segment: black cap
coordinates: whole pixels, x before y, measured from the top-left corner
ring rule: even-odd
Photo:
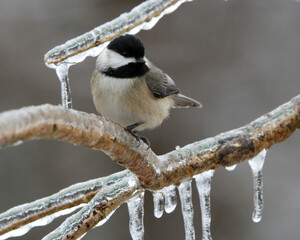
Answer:
[[[144,54],[145,50],[142,42],[140,39],[133,35],[126,34],[118,37],[111,41],[107,47],[109,49],[116,52],[125,57],[133,57],[137,59],[145,57],[144,56]]]

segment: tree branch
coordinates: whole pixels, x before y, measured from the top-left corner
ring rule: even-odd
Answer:
[[[0,114],[0,147],[8,146],[21,141],[40,138],[48,138],[60,140],[77,145],[82,144],[95,150],[102,150],[115,161],[131,171],[137,176],[144,188],[155,190],[171,184],[177,184],[184,179],[207,170],[222,166],[229,166],[251,158],[258,154],[262,149],[270,147],[274,144],[282,141],[291,135],[300,124],[300,94],[298,96],[269,113],[264,115],[248,125],[186,146],[180,149],[158,157],[144,144],[136,149],[137,141],[120,126],[100,116],[63,108],[59,106],[45,105],[34,107],[27,107],[17,110],[8,111]]]
[[[32,225],[27,228],[29,230],[33,227],[39,224],[34,225],[32,223],[38,220],[49,216],[55,213],[63,212],[64,210],[69,209],[82,204],[87,204],[98,192],[123,180],[128,181],[129,177],[133,178],[133,174],[129,171],[124,169],[124,171],[112,174],[109,176],[96,179],[81,183],[76,184],[62,190],[57,193],[52,195],[35,201],[30,203],[25,204],[12,208],[5,212],[0,215],[0,236],[4,234],[8,233],[12,236],[15,234],[9,233],[12,231],[28,224]],[[56,217],[63,215],[58,213]]]
[[[63,231],[66,235],[70,234],[77,237],[83,234],[98,223],[102,219],[104,219],[120,205],[137,193],[145,189],[156,190],[172,184],[178,184],[184,179],[189,178],[206,170],[224,166],[229,166],[254,157],[263,149],[269,148],[274,144],[283,141],[293,133],[296,128],[300,128],[300,94],[287,103],[280,106],[271,112],[266,114],[244,127],[220,134],[214,137],[190,144],[182,148],[157,157],[151,150],[146,150],[146,145],[136,148],[137,143],[135,139],[118,125],[107,120],[102,117],[73,110],[63,108],[59,106],[45,105],[34,107],[27,107],[17,110],[10,111],[0,114],[0,147],[10,146],[21,141],[40,138],[48,138],[60,140],[77,145],[82,144],[90,148],[104,151],[115,161],[132,171],[139,179],[141,186],[134,181],[131,186],[125,186],[122,192],[119,184],[101,188],[102,194],[98,194],[89,202],[88,207],[83,209],[77,215],[77,227],[67,228]],[[113,198],[112,202],[103,205],[103,198],[110,194],[110,190],[116,187],[120,190]],[[71,202],[71,206],[89,201],[90,197],[84,200]],[[46,214],[64,209],[59,204]],[[87,220],[83,221],[81,212],[89,211],[96,214],[85,214]],[[128,182],[135,175],[129,174],[123,181]],[[92,191],[86,191],[81,197],[90,195]],[[15,224],[13,229],[22,225]],[[0,216],[7,214],[10,210]],[[63,224],[65,227],[71,225]],[[41,213],[41,217],[46,215]],[[23,225],[29,222],[25,221]],[[34,214],[38,215],[38,211]]]
[[[126,33],[137,34],[141,29],[149,30],[166,14],[172,13],[174,11],[183,3],[192,0],[148,0],[140,4],[127,13],[124,13],[111,21],[101,25],[90,31],[82,35],[68,41],[67,42],[52,49],[45,54],[45,64],[49,67],[54,68],[63,62],[67,63],[71,65],[77,62],[83,61],[88,56],[97,56],[106,43],[110,42],[111,40],[120,35]]]

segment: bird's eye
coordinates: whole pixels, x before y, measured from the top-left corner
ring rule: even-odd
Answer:
[[[124,56],[127,57],[129,56],[128,52],[125,51],[120,54]]]

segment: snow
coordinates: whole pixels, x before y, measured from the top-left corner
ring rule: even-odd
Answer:
[[[252,220],[256,223],[260,221],[262,217],[263,207],[264,202],[263,201],[263,183],[262,170],[266,155],[267,151],[264,148],[257,156],[250,160],[248,162],[251,168],[253,176],[254,196],[254,211],[252,216]]]
[[[144,217],[144,192],[141,193],[132,198],[127,202],[129,214],[129,228],[131,236],[133,240],[140,240],[144,239],[144,225],[143,221]]]
[[[215,171],[216,170],[209,170],[195,176],[194,177],[196,181],[196,184],[200,200],[201,213],[202,217],[202,240],[212,240],[210,226],[211,221],[210,204],[210,197],[211,183],[212,177]]]

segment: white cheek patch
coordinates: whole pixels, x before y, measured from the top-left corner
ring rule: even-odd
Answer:
[[[119,54],[106,48],[99,54],[99,55],[96,62],[96,67],[100,70],[104,70],[110,68],[114,68],[114,69],[127,65],[127,64],[136,62],[135,58],[131,57],[130,58],[126,58]]]

